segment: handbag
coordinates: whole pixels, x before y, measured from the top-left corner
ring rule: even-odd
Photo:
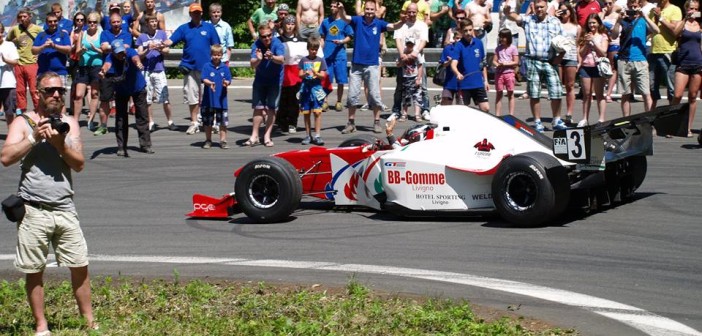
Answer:
[[[443,87],[445,82],[447,67],[441,66],[439,66],[433,78],[432,77],[432,82],[436,85],[442,86]]]
[[[6,216],[9,221],[14,222],[18,222],[22,220],[26,212],[24,200],[14,194],[11,194],[1,203],[2,209]]]
[[[611,64],[608,58],[606,57],[601,57],[596,59],[596,63],[598,71],[600,76],[606,79],[608,79],[613,76],[613,73]]]

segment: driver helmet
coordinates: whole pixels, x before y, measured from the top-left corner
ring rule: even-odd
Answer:
[[[417,125],[412,127],[405,131],[402,137],[403,144],[408,144],[433,138],[433,126],[429,124],[423,124]]]

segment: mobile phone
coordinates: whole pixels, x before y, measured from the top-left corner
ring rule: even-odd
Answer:
[[[700,12],[695,12],[690,15],[690,17],[694,19],[698,19],[698,18],[702,17],[702,13]]]

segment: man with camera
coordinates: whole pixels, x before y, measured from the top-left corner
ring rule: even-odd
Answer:
[[[610,32],[610,36],[620,36],[620,48],[618,56],[618,85],[619,91],[622,95],[621,102],[621,108],[624,116],[629,116],[631,112],[631,102],[634,92],[634,88],[642,94],[644,102],[644,111],[650,111],[652,103],[649,84],[649,67],[646,57],[646,38],[649,33],[655,34],[659,32],[659,28],[648,16],[644,15],[641,9],[639,0],[629,0],[627,4],[628,10],[620,16]]]
[[[9,128],[6,140],[0,153],[0,162],[6,167],[21,161],[21,175],[17,195],[21,201],[15,206],[25,214],[17,219],[18,235],[14,265],[21,272],[26,274],[26,289],[29,304],[36,322],[36,335],[50,335],[44,311],[43,273],[45,269],[50,243],[53,247],[58,264],[69,267],[73,290],[80,313],[85,319],[89,328],[98,329],[93,317],[88,269],[87,245],[82,232],[73,200],[72,171],[80,172],[84,167],[85,160],[82,151],[79,124],[70,116],[63,116],[65,88],[59,75],[49,71],[38,78],[39,103],[34,111],[24,113],[13,121]]]
[[[674,78],[675,66],[672,61],[672,54],[677,48],[676,38],[674,31],[677,24],[683,19],[681,8],[673,4],[668,0],[660,0],[657,7],[652,9],[648,16],[658,25],[659,31],[651,37],[651,51],[648,57],[651,85],[650,89],[652,100],[651,108],[656,108],[657,102],[661,98],[659,86],[662,82],[666,85],[668,101],[671,102],[674,95]]]

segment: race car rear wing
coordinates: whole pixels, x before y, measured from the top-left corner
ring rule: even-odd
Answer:
[[[604,170],[606,163],[637,155],[653,155],[653,127],[658,135],[665,135],[686,136],[688,127],[689,103],[676,105],[662,106],[650,111],[599,123],[595,125],[556,131],[553,135],[553,152],[556,157],[562,160],[579,164],[579,170]]]

